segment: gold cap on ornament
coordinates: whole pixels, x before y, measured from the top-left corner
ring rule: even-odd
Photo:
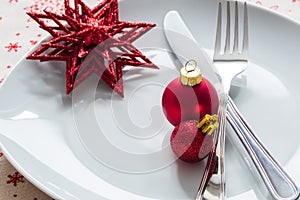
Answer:
[[[199,84],[202,80],[202,74],[200,70],[197,66],[197,62],[194,60],[189,60],[185,65],[180,71],[180,79],[182,84],[184,85],[193,86]]]

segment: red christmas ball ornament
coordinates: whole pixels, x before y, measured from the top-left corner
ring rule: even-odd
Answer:
[[[218,119],[217,115],[209,116],[211,115],[207,115],[199,122],[196,120],[191,120],[185,121],[176,126],[171,135],[170,140],[171,147],[173,151],[178,157],[182,161],[190,163],[195,163],[200,161],[204,159],[209,153],[212,150],[214,141],[213,142],[213,138],[212,132],[217,128],[218,124]]]
[[[168,84],[163,94],[162,99],[162,105],[165,116],[172,125],[177,126],[182,122],[188,120],[196,120],[198,121],[207,114],[213,114],[218,112],[219,101],[216,89],[214,87],[207,79],[203,77],[195,61],[192,60],[187,62],[185,66],[181,69],[180,73],[180,77],[175,79]]]

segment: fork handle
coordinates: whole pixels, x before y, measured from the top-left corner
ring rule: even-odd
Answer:
[[[241,114],[236,106],[230,97],[228,95],[227,119],[237,134],[242,143],[248,152],[269,191],[274,199],[278,199],[293,200],[299,198],[299,189],[293,181],[274,158],[270,154],[267,150],[255,135],[253,129],[249,125]]]

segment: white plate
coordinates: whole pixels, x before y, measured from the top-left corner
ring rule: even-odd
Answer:
[[[181,162],[173,162],[174,155],[167,149],[155,163],[155,156],[136,165],[121,154],[107,150],[109,144],[129,154],[136,155],[140,158],[155,152],[168,144],[168,135],[171,130],[170,125],[165,122],[161,112],[160,100],[164,85],[177,75],[171,60],[166,52],[157,48],[168,49],[162,31],[152,30],[134,44],[139,47],[161,67],[159,71],[147,70],[139,70],[141,76],[133,77],[128,73],[124,74],[125,100],[113,95],[101,84],[97,90],[96,101],[80,100],[79,95],[72,98],[64,95],[64,64],[56,62],[43,63],[22,59],[7,79],[0,91],[0,135],[1,147],[6,156],[15,167],[23,173],[26,178],[56,199],[89,199],[192,199],[195,194],[204,164],[189,165]],[[298,168],[300,157],[299,149],[300,127],[298,114],[300,110],[300,85],[298,59],[300,52],[300,26],[295,22],[266,10],[250,5],[249,10],[250,32],[250,64],[245,73],[248,82],[245,88],[231,90],[234,100],[269,150],[284,166],[298,184],[300,180],[300,174]],[[165,1],[149,0],[120,1],[120,16],[122,20],[155,22],[158,26],[157,30],[161,28],[164,15],[170,10],[174,9],[179,11],[196,38],[203,47],[211,50],[213,46],[217,8],[217,1],[193,0],[189,1],[179,0]],[[226,168],[228,184],[228,196],[234,199],[266,199],[268,195],[259,178],[248,169],[239,153],[240,149],[227,142],[226,153]],[[98,135],[91,126],[83,127],[89,119],[103,135]],[[94,140],[98,146],[90,146],[85,139]],[[92,76],[81,88],[95,82]],[[153,84],[143,84],[150,79],[154,79]],[[115,135],[120,129],[125,130],[122,135]],[[93,116],[87,116],[87,111],[95,112]],[[123,119],[131,119],[129,127]],[[106,143],[98,138],[107,138]],[[136,132],[126,131],[133,128]]]

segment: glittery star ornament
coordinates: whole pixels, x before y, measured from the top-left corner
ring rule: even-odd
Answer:
[[[50,33],[52,37],[49,41],[43,42],[39,48],[27,57],[27,59],[34,59],[42,61],[46,61],[57,60],[66,62],[66,93],[68,94],[80,83],[93,73],[97,74],[102,80],[119,94],[123,97],[122,69],[126,66],[157,68],[151,61],[136,48],[131,44],[138,38],[156,25],[155,24],[120,21],[118,15],[118,0],[104,0],[91,10],[82,0],[74,0],[74,5],[70,6],[70,0],[64,0],[65,11],[62,15],[46,11],[45,9],[43,14],[30,12],[27,14],[38,23],[40,27]]]

